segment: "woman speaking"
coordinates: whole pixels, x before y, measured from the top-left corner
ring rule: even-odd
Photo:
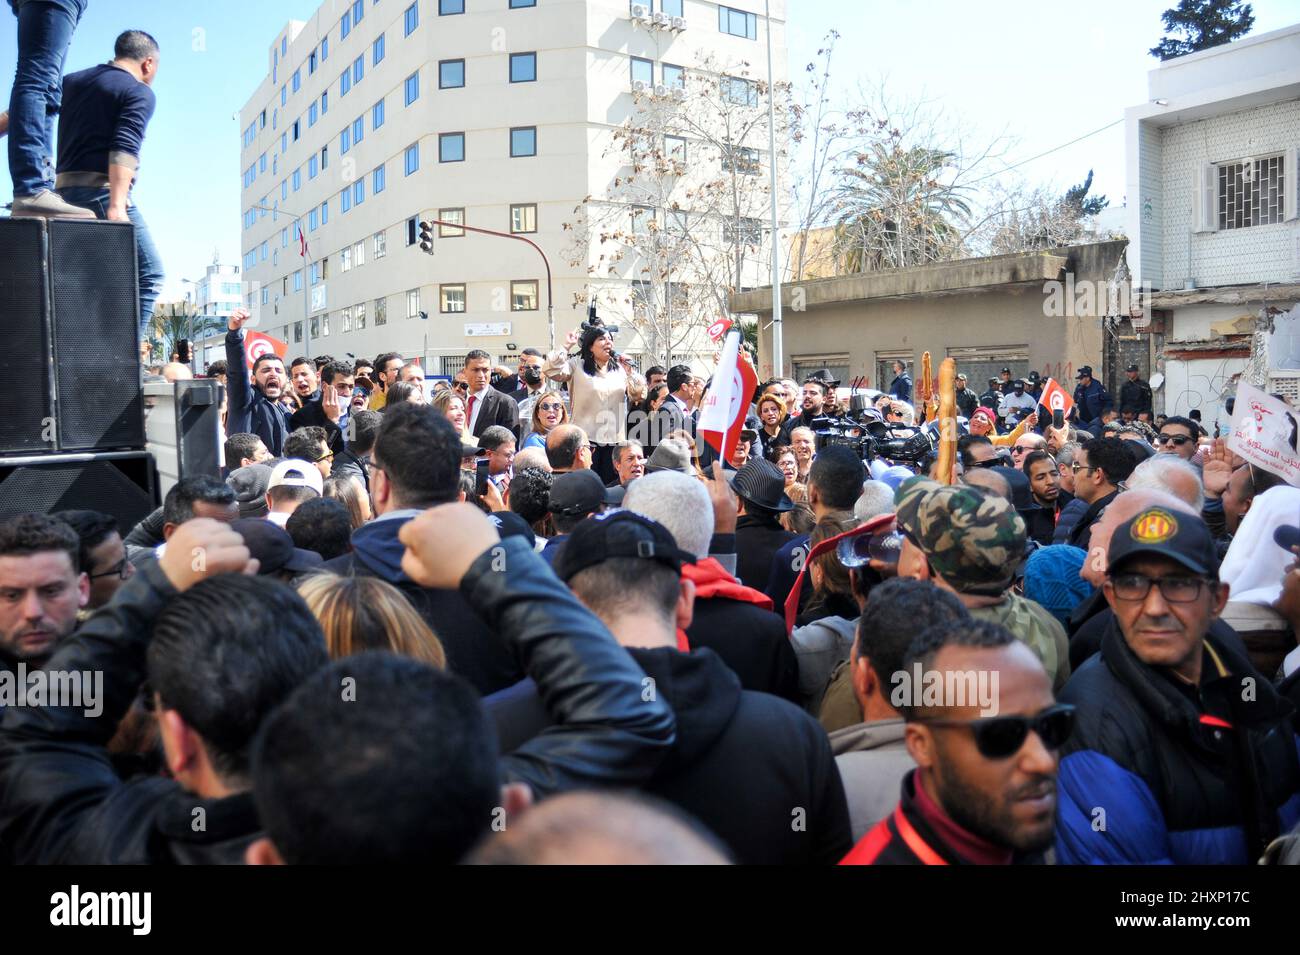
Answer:
[[[565,337],[565,349],[557,349],[546,356],[543,372],[550,380],[569,384],[571,422],[584,430],[592,447],[592,468],[607,485],[616,477],[613,462],[615,447],[626,438],[626,390],[630,366],[625,358],[615,354],[611,330],[595,315]],[[576,345],[580,347],[578,355],[571,358],[567,351]]]

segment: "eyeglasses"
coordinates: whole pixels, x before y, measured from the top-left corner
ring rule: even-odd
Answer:
[[[982,461],[974,462],[964,465],[966,470],[977,469],[984,469],[1004,466],[1004,461],[999,456]]]
[[[928,725],[954,727],[969,727],[973,732],[978,752],[987,759],[1004,759],[1012,756],[1021,749],[1031,729],[1036,733],[1048,749],[1057,750],[1070,738],[1075,722],[1075,707],[1068,704],[1056,704],[1031,717],[1013,716],[960,720],[924,719],[916,721]]]
[[[1036,448],[1016,445],[1012,447],[1012,454],[1024,454],[1034,450]]]
[[[1072,472],[1077,475],[1078,471],[1083,470],[1094,470],[1093,466],[1080,464],[1076,462],[1072,462],[1069,466]]]
[[[335,457],[334,452],[330,451],[314,459],[314,464],[322,461],[331,460]]]
[[[1108,578],[1108,583],[1117,599],[1129,601],[1141,601],[1147,597],[1153,584],[1158,586],[1163,599],[1172,603],[1192,603],[1200,597],[1209,581],[1201,577],[1170,576],[1158,578],[1153,578],[1137,574],[1120,574]]]
[[[1169,435],[1159,434],[1155,439],[1157,444],[1173,443],[1178,448],[1195,439],[1182,435]]]
[[[555,403],[545,403],[538,406],[539,410],[544,412],[551,411],[559,411],[563,410],[563,404],[557,402]]]
[[[105,571],[95,574],[88,574],[88,579],[93,580],[107,577],[116,576],[125,581],[130,575],[130,566],[125,555],[122,559]]]
[[[468,390],[468,385],[464,382],[455,382],[452,387],[457,390]]]

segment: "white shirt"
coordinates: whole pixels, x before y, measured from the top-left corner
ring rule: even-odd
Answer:
[[[283,528],[287,525],[287,521],[291,515],[283,512],[270,511],[266,516],[266,520],[274,524]]]
[[[480,392],[466,398],[467,410],[467,431],[472,434],[474,432],[476,421],[483,405],[483,400],[492,386],[488,385]],[[469,398],[473,398],[473,408],[471,413],[468,407],[469,403]]]

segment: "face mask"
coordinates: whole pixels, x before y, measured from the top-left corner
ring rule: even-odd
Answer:
[[[527,366],[523,374],[523,380],[530,385],[535,385],[541,382],[542,376],[541,368],[534,366]]]

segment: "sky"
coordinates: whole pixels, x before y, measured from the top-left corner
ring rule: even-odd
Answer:
[[[830,29],[839,31],[831,82],[846,104],[858,105],[860,91],[883,83],[894,100],[925,103],[950,128],[961,127],[966,143],[998,141],[1002,159],[988,166],[990,174],[1044,152],[1049,154],[1005,174],[1028,184],[1067,188],[1095,169],[1093,194],[1106,194],[1118,206],[1125,192],[1123,123],[1063,149],[1057,147],[1123,118],[1123,109],[1146,101],[1146,73],[1158,63],[1146,53],[1162,36],[1161,12],[1175,0],[1094,0],[1086,5],[1055,0],[1000,0],[984,3],[956,0],[789,0],[789,69],[796,81]],[[200,278],[216,252],[227,265],[240,263],[240,129],[237,113],[266,73],[269,44],[288,20],[309,18],[319,0],[222,0],[221,4],[170,0],[92,0],[72,42],[66,69],[69,73],[110,59],[113,38],[128,26],[147,30],[159,40],[164,56],[155,86],[158,107],[148,130],[135,198],[162,253],[167,276],[163,300],[181,298],[189,287],[180,280]],[[1254,0],[1254,35],[1300,22],[1300,0]],[[0,33],[0,73],[12,75],[16,34],[11,21]],[[0,202],[9,202],[11,190],[6,176],[0,183]]]

